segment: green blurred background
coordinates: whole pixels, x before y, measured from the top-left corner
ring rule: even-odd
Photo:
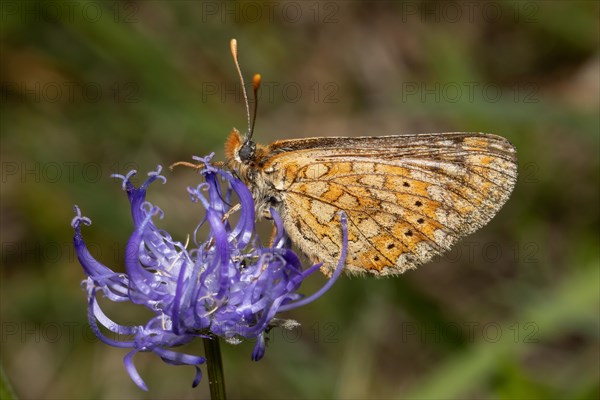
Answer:
[[[490,224],[461,242],[451,253],[400,277],[389,279],[343,278],[320,300],[286,315],[303,324],[291,333],[273,332],[265,358],[256,364],[249,360],[253,344],[223,345],[227,389],[231,398],[395,398],[594,399],[599,397],[599,117],[600,97],[599,3],[566,1],[461,3],[431,2],[216,2],[176,1],[118,2],[1,2],[1,79],[2,191],[1,360],[6,374],[21,398],[208,398],[207,380],[191,390],[193,368],[167,366],[153,355],[139,354],[134,361],[152,391],[144,393],[131,382],[121,362],[126,351],[98,343],[87,326],[83,274],[71,248],[73,204],[78,204],[94,224],[83,231],[94,255],[111,267],[123,270],[122,253],[132,227],[126,196],[109,176],[135,167],[143,175],[154,167],[213,152],[222,160],[224,139],[233,126],[245,129],[246,118],[228,42],[233,36],[239,40],[241,64],[247,78],[259,71],[264,79],[255,138],[260,142],[312,136],[348,136],[422,132],[473,131],[497,133],[509,139],[518,148],[520,177],[512,197]],[[181,241],[194,228],[198,208],[189,203],[185,188],[199,179],[190,171],[167,172],[168,184],[154,186],[149,199],[166,210],[162,225]],[[148,315],[134,307],[108,307],[121,323]],[[318,289],[325,279],[316,275],[301,290],[308,294]],[[200,342],[189,350],[203,352]]]

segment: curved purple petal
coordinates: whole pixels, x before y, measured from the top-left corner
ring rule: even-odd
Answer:
[[[264,332],[259,335],[258,335],[256,343],[251,356],[252,361],[258,361],[263,358],[266,348],[265,337]]]
[[[127,371],[130,377],[135,384],[141,389],[145,391],[149,391],[145,383],[139,374],[133,362],[133,356],[139,351],[133,350],[126,355],[123,360]]]

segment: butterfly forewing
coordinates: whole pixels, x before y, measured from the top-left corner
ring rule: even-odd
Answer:
[[[261,164],[264,178],[280,193],[281,201],[278,207],[290,238],[315,262],[324,262],[323,271],[329,274],[338,262],[342,243],[339,222],[339,210],[348,215],[349,245],[346,269],[351,272],[368,272],[378,275],[398,274],[425,262],[448,249],[456,240],[486,224],[506,201],[515,184],[517,172],[515,148],[506,140],[498,136],[474,133],[442,133],[414,135],[348,138],[317,138],[279,141],[268,146]]]

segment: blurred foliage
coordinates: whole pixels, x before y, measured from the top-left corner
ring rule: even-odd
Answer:
[[[599,397],[599,201],[600,95],[599,2],[527,2],[212,2],[179,1],[119,2],[7,1],[1,2],[0,47],[2,193],[1,362],[21,398],[208,398],[207,381],[191,390],[192,368],[166,366],[152,355],[141,354],[134,359],[152,392],[142,394],[129,379],[121,362],[125,351],[99,344],[87,327],[84,294],[79,285],[83,275],[70,246],[73,203],[95,222],[83,232],[97,258],[116,268],[122,268],[122,255],[131,227],[126,196],[108,176],[135,168],[139,173],[213,151],[222,160],[222,143],[233,126],[245,127],[245,113],[227,41],[238,38],[241,64],[247,78],[259,71],[264,79],[255,138],[261,142],[307,136],[350,136],[435,131],[477,131],[498,133],[512,141],[519,151],[520,177],[511,199],[489,225],[467,238],[449,254],[393,280],[342,278],[323,299],[288,315],[302,323],[302,329],[291,333],[273,332],[265,358],[257,364],[250,361],[252,343],[222,346],[230,398],[410,398],[591,399]],[[149,199],[165,209],[164,227],[183,241],[196,223],[184,188],[197,180],[189,170],[170,172],[168,185],[154,188]],[[123,321],[134,320],[140,311],[134,307],[120,312]],[[303,290],[310,294],[324,282],[317,276]]]

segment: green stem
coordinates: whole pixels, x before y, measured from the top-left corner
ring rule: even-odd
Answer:
[[[211,400],[226,400],[224,376],[222,362],[219,339],[218,337],[204,339],[205,356],[207,360],[207,366],[210,394]]]

